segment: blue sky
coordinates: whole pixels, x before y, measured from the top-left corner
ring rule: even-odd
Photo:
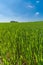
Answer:
[[[20,22],[20,21],[24,22],[22,21],[36,21],[43,20],[43,0],[0,0],[0,22],[3,22],[1,21],[5,22],[9,21],[8,22],[12,20],[15,20]]]

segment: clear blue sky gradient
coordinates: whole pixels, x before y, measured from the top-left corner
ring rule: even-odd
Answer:
[[[38,21],[43,20],[43,0],[0,0],[0,22],[4,21],[2,22],[7,21],[8,21],[8,22],[12,20],[23,21],[21,22],[26,21]]]

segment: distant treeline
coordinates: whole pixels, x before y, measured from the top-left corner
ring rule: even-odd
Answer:
[[[17,23],[19,21],[9,21],[12,23]]]

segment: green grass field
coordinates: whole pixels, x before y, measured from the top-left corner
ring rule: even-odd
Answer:
[[[28,23],[0,23],[0,65],[43,65],[43,22],[30,22],[32,23],[28,22],[30,23],[26,22]]]

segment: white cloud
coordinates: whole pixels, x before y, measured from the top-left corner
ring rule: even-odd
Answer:
[[[36,3],[40,3],[41,2],[37,0]]]
[[[25,3],[25,7],[31,9],[35,8],[35,5],[33,3],[29,2],[27,3]]]
[[[38,12],[36,12],[35,15],[37,16],[41,13]]]
[[[34,8],[34,6],[33,5],[29,5],[26,7],[30,8]]]

